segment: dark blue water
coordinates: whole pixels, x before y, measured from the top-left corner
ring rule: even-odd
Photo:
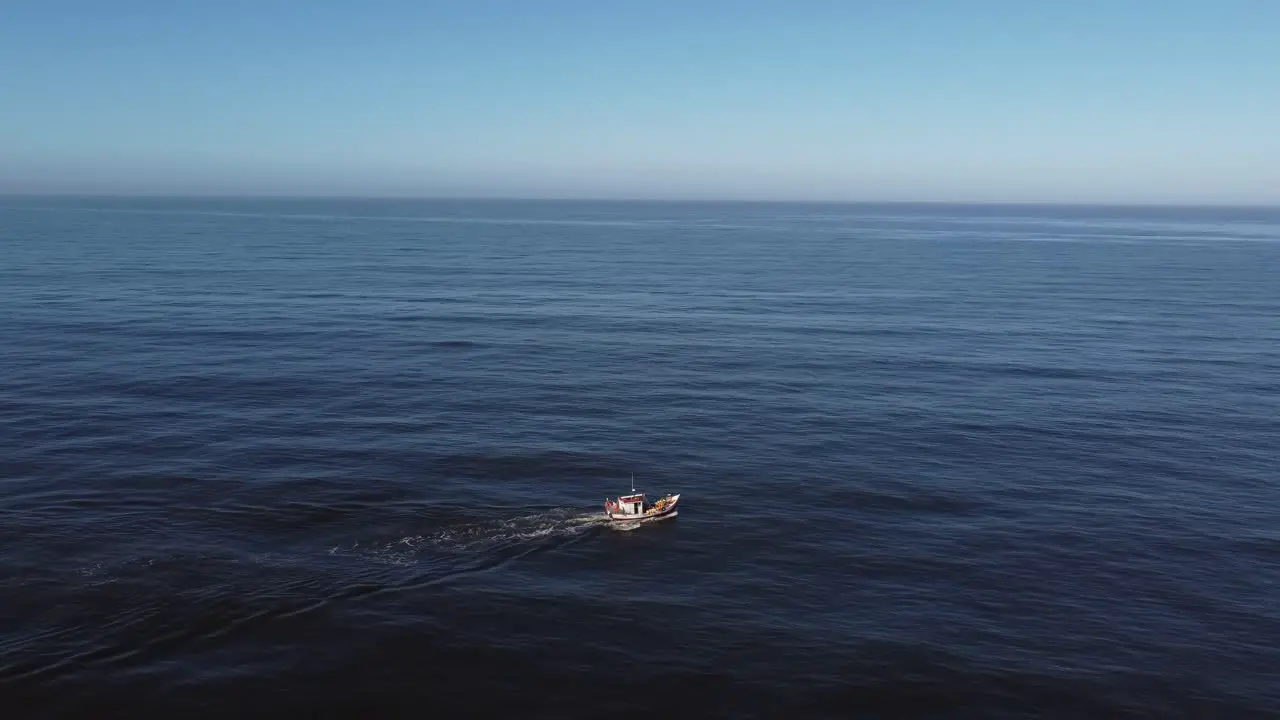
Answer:
[[[1,199],[0,206],[0,713],[5,717],[485,716],[916,717],[1249,717],[1280,713],[1280,210],[283,200]],[[601,523],[604,498],[627,491],[631,472],[642,491],[683,493],[679,517],[635,529]]]

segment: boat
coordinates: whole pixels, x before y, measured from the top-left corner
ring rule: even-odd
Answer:
[[[610,521],[625,522],[649,521],[670,518],[676,515],[680,494],[666,494],[650,502],[646,493],[636,491],[633,475],[630,494],[606,499],[604,511],[606,516]]]

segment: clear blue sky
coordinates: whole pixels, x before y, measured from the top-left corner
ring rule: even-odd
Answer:
[[[296,0],[7,0],[0,4],[0,192],[200,193],[918,200],[1280,203],[1280,2],[1147,0],[877,0],[754,2],[750,0]]]

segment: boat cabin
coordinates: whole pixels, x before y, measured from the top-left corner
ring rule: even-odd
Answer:
[[[617,505],[617,512],[621,514],[643,514],[645,493],[639,493],[631,495],[619,497]]]

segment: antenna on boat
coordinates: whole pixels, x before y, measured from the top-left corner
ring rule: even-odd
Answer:
[[[633,493],[635,492],[634,479],[634,472],[632,472],[631,475],[631,492]]]

